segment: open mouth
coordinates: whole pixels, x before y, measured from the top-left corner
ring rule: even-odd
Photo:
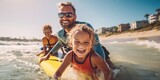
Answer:
[[[62,21],[63,26],[64,25],[68,25],[69,23],[69,21]]]
[[[81,54],[85,53],[86,50],[82,49],[84,50],[81,50],[77,49],[77,52]]]

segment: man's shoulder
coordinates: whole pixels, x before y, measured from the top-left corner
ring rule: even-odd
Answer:
[[[57,35],[58,39],[63,40],[61,41],[65,42],[67,38],[66,33],[64,29],[62,29],[58,31]]]
[[[64,29],[62,29],[58,31],[57,35],[58,37],[62,37],[63,36],[65,32]]]
[[[57,32],[60,33],[64,33],[64,29],[61,29]]]

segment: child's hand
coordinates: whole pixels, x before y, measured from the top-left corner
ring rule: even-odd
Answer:
[[[43,61],[48,59],[47,56],[42,57],[40,59],[39,64]]]
[[[52,80],[61,80],[61,78],[57,76],[52,77],[55,78]]]
[[[43,51],[37,54],[36,55],[36,56],[40,56],[42,53],[44,57],[44,51]]]
[[[40,54],[36,54],[36,56],[38,56],[42,53],[38,53]]]

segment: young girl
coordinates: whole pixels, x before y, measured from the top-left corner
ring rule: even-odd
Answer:
[[[43,30],[44,35],[45,35],[42,39],[43,48],[44,52],[44,56],[48,54],[48,53],[51,49],[56,43],[58,40],[59,39],[55,36],[50,34],[52,34],[52,27],[49,25],[44,25]],[[40,62],[42,61],[44,60],[40,60]],[[47,60],[49,57],[48,55]],[[56,55],[55,52],[54,55]]]
[[[98,79],[95,73],[97,69],[98,70],[101,70],[104,74],[104,76],[105,80],[110,80],[111,78],[111,72],[108,66],[102,58],[92,49],[94,41],[94,31],[86,25],[84,24],[77,24],[75,28],[71,29],[71,30],[68,36],[68,42],[70,46],[72,49],[65,57],[63,62],[59,68],[54,75],[54,77],[56,80],[60,78],[66,68],[70,65],[76,70],[79,71],[79,72],[91,77],[92,79],[93,80],[98,80]]]

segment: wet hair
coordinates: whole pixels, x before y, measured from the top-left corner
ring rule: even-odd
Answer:
[[[88,24],[76,24],[76,26],[72,28],[68,34],[68,36],[67,41],[70,46],[71,42],[71,41],[73,37],[77,31],[82,31],[88,33],[90,36],[91,41],[92,39],[92,45],[93,45],[95,41],[94,40],[94,30],[88,26],[86,25]]]
[[[43,26],[43,30],[50,29],[52,32],[52,28],[51,25],[46,24],[46,25]]]
[[[63,7],[68,6],[72,7],[73,10],[76,15],[76,10],[74,6],[74,4],[73,6],[71,2],[61,2],[59,3],[58,4],[58,8],[61,9]]]

